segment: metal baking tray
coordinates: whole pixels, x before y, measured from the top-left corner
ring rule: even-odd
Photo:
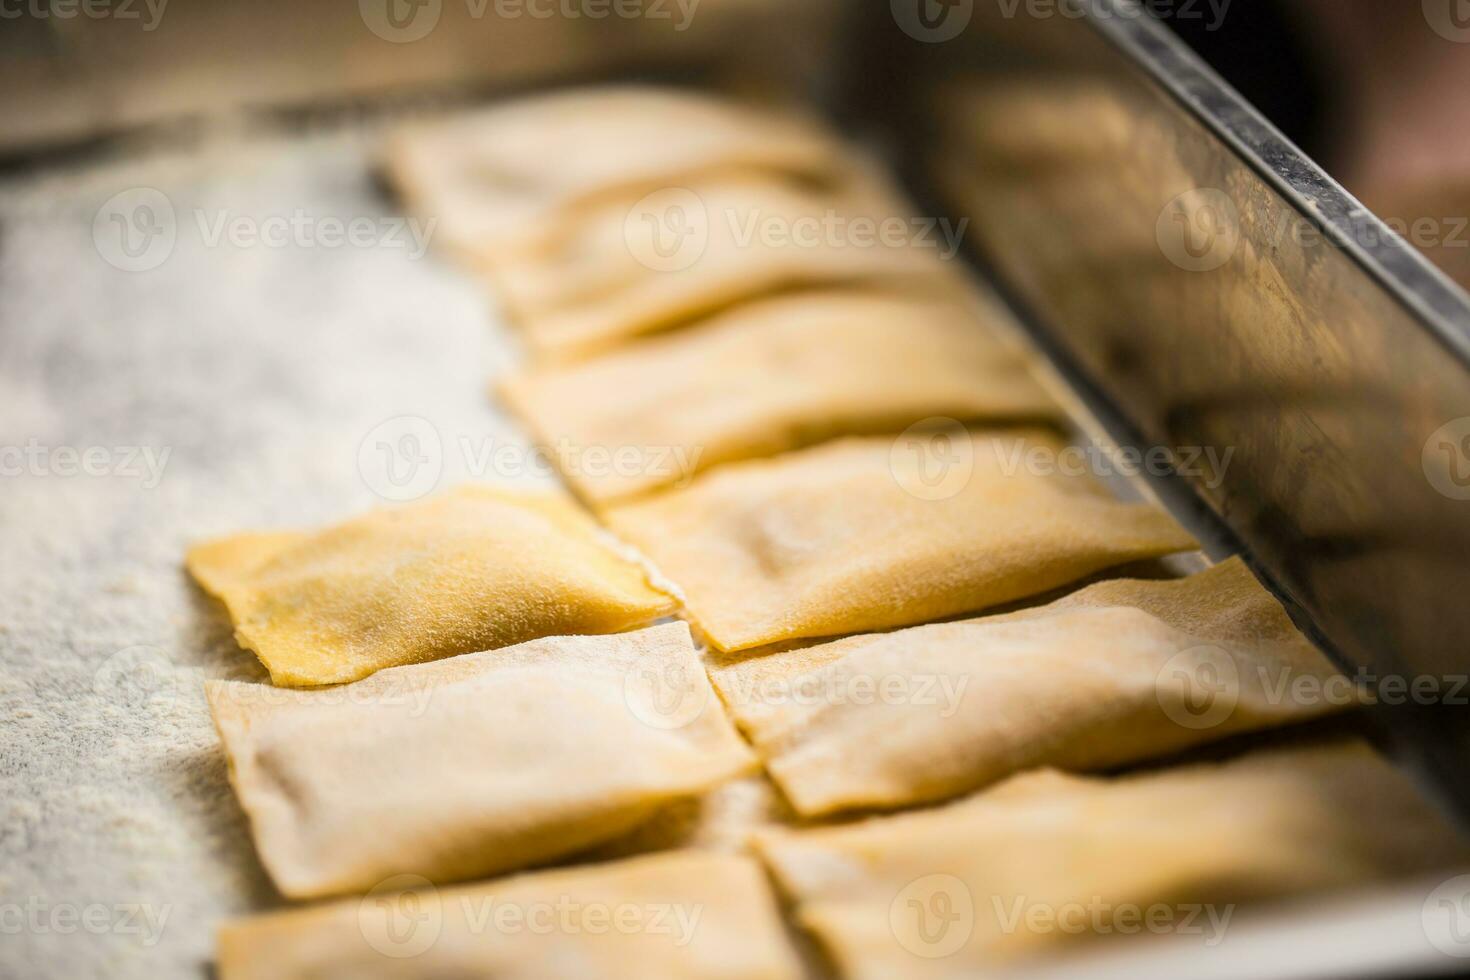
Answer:
[[[556,78],[687,77],[808,97],[890,158],[928,213],[968,219],[977,272],[1006,297],[1075,399],[1085,434],[1120,447],[1230,450],[1230,466],[1203,479],[1184,471],[1129,479],[1133,492],[1160,495],[1216,556],[1240,550],[1348,671],[1447,678],[1466,673],[1464,586],[1469,525],[1455,470],[1434,469],[1440,429],[1470,415],[1468,300],[1271,129],[1167,33],[1125,0],[1068,4],[1068,17],[1009,17],[982,2],[948,4],[968,19],[954,36],[889,4],[813,4],[798,32],[782,32],[783,5],[744,0],[710,21],[698,44],[671,47],[628,32],[596,51],[551,30],[502,34],[454,21],[402,60],[321,4],[272,4],[275,32],[254,23],[249,49],[263,59],[281,29],[309,21],[315,30],[291,35],[294,65],[324,50],[363,58],[345,78],[321,66],[207,94],[177,85],[198,59],[143,58],[109,105],[92,67],[80,81],[67,66],[126,49],[85,23],[58,36],[44,71],[18,70],[16,91],[49,91],[46,120],[8,129],[0,191],[0,443],[108,450],[113,467],[98,478],[45,474],[8,481],[0,500],[0,705],[0,891],[42,911],[102,905],[111,917],[102,933],[46,928],[6,937],[0,961],[59,976],[184,977],[207,974],[218,919],[276,904],[229,790],[198,684],[203,676],[259,677],[219,616],[182,578],[177,561],[187,540],[243,526],[320,523],[379,501],[361,459],[375,432],[406,417],[429,420],[441,441],[439,483],[472,477],[486,441],[524,445],[524,436],[484,395],[486,378],[518,355],[477,284],[390,227],[397,209],[376,187],[372,160],[380,127],[417,105],[439,108]],[[1242,917],[1208,961],[1167,942],[1069,965],[1067,976],[1428,976],[1456,969],[1426,936],[1421,909],[1436,880]],[[1449,809],[1466,814],[1464,712],[1442,706],[1381,706],[1379,727]],[[269,249],[207,240],[221,215],[261,221],[293,211],[374,221],[383,234],[364,248],[335,248],[294,240]],[[178,231],[164,262],[140,270],[99,242],[96,220],[116,194],[162,193]],[[209,3],[163,27],[154,54],[228,37],[233,17]],[[1222,201],[1235,208],[1223,244],[1167,238]],[[973,121],[1019,90],[1039,109],[1035,124],[988,130]],[[534,34],[538,51],[567,53],[554,67],[511,55],[496,71],[478,51],[520,50]],[[124,456],[133,449],[169,450],[162,480]],[[451,42],[467,31],[484,49]]]

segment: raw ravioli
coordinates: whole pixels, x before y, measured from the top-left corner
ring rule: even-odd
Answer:
[[[210,682],[206,692],[230,762],[232,783],[250,820],[259,855],[280,890],[293,899],[367,890],[392,874],[411,873],[442,883],[530,866],[620,836],[671,800],[700,793],[753,768],[754,759],[713,695],[684,623],[672,623],[612,636],[556,637],[421,665],[392,668],[349,686],[317,691],[295,691],[234,682]]]
[[[645,198],[610,198],[587,208],[575,221],[547,224],[545,234],[516,254],[487,268],[509,311],[535,352],[565,360],[603,351],[637,336],[680,325],[751,298],[782,289],[851,283],[924,284],[932,289],[958,291],[962,284],[945,244],[936,236],[918,244],[910,207],[874,178],[855,179],[839,190],[756,176],[733,176],[684,182],[688,186],[668,186]]]
[[[695,472],[719,463],[773,454],[841,435],[898,431],[929,418],[1017,420],[1056,416],[1058,410],[1030,374],[1023,353],[991,329],[1001,312],[978,298],[969,303],[850,289],[791,294],[754,301],[683,331],[641,342],[583,363],[529,371],[504,385],[503,394],[558,459],[565,478],[586,499],[599,503],[688,482]]]
[[[1179,581],[1104,581],[1043,607],[1001,616],[927,625],[730,662],[711,671],[715,686],[764,759],[768,770],[803,817],[849,808],[911,805],[966,793],[1025,769],[1047,766],[1080,771],[1115,767],[1239,733],[1305,720],[1360,704],[1354,685],[1296,630],[1285,612],[1238,558]]]
[[[501,980],[654,980],[800,980],[803,970],[785,934],[769,884],[759,864],[747,856],[686,851],[514,877],[449,889],[388,892],[357,900],[257,916],[228,923],[219,931],[219,980],[404,980],[491,977]]]
[[[722,651],[741,650],[785,640],[877,630],[938,619],[1042,593],[1107,567],[1196,548],[1196,542],[1163,511],[1151,505],[1118,502],[1085,475],[1072,475],[1060,438],[1045,430],[969,433],[940,431],[928,437],[846,439],[767,460],[731,464],[699,477],[690,487],[607,508],[604,515],[612,527],[639,546],[683,592],[687,610],[712,644]]]
[[[354,681],[382,668],[504,646],[547,635],[614,632],[646,624],[672,611],[675,602],[649,584],[641,567],[612,550],[590,518],[563,495],[466,486],[412,505],[383,509],[318,532],[243,533],[196,545],[187,552],[187,567],[200,586],[226,603],[242,646],[255,652],[279,686],[312,686]]]
[[[831,952],[846,978],[982,976],[1089,935],[1144,932],[1140,912],[1199,929],[1202,943],[1238,903],[1344,887],[1463,865],[1470,855],[1450,825],[1417,794],[1412,783],[1361,742],[1341,741],[1254,753],[1222,764],[1195,765],[1116,779],[1068,776],[1049,770],[1027,774],[945,808],[807,832],[775,832],[761,839],[761,849],[783,890],[793,896],[796,918]]]
[[[821,181],[844,169],[842,144],[813,120],[739,104],[694,91],[627,86],[569,90],[520,100],[444,120],[408,125],[390,140],[385,162],[387,174],[418,216],[437,221],[433,232],[457,251],[481,263],[510,248],[542,222],[562,220],[599,195],[648,190],[688,175],[734,171],[768,172]]]

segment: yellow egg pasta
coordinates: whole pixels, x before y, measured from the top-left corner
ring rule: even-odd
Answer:
[[[537,864],[619,836],[672,800],[698,794],[754,768],[753,757],[713,695],[685,623],[671,623],[609,636],[554,637],[425,664],[392,668],[350,685],[311,692],[232,682],[209,682],[206,693],[230,763],[232,783],[250,822],[259,855],[280,890],[293,899],[368,890],[394,874],[415,874],[436,882],[462,880]]]
[[[861,290],[785,294],[750,302],[688,329],[636,343],[582,363],[530,370],[502,385],[502,394],[558,461],[565,479],[586,499],[598,504],[688,482],[696,472],[720,463],[769,455],[843,435],[898,431],[929,418],[1010,420],[1055,417],[1059,411],[1028,371],[1024,354],[990,327],[1002,312],[978,298],[970,302]]]
[[[1118,502],[1086,475],[1073,475],[1060,438],[1041,429],[965,434],[941,430],[929,437],[845,439],[767,460],[738,463],[714,469],[686,488],[607,508],[603,515],[614,529],[641,548],[682,591],[688,612],[713,646],[726,652],[797,638],[834,636],[927,622],[1039,594],[1114,565],[1192,549],[1197,545],[1166,513],[1151,505]]]
[[[672,611],[674,600],[649,585],[642,569],[603,541],[592,519],[562,494],[465,486],[414,504],[382,509],[318,532],[244,533],[196,545],[187,552],[186,567],[203,588],[225,602],[242,646],[256,653],[278,686],[310,686],[350,682],[380,669],[508,645],[547,635],[614,632],[644,625]]]
[[[806,818],[854,808],[907,806],[961,795],[1026,769],[1052,767],[1074,771],[1105,770],[1243,732],[1302,721],[1359,705],[1358,691],[1294,627],[1286,613],[1238,559],[1177,581],[1104,581],[1042,607],[1005,615],[920,626],[726,662],[711,670],[715,686],[789,800]]]
[[[507,309],[535,353],[565,361],[604,351],[638,336],[681,325],[747,299],[783,289],[838,284],[924,284],[933,290],[958,291],[962,282],[948,261],[952,246],[935,233],[920,240],[910,207],[878,182],[863,175],[837,190],[755,175],[738,175],[687,181],[642,197],[609,198],[584,209],[573,222],[549,223],[536,242],[486,267]]]
[[[256,916],[227,923],[219,932],[219,980],[407,980],[482,977],[510,980],[798,980],[805,975],[783,928],[771,889],[759,864],[750,857],[685,850],[578,868],[553,870],[454,888],[387,891],[366,898]]]
[[[589,202],[612,193],[642,193],[683,177],[732,171],[767,172],[821,182],[844,168],[842,144],[813,119],[744,105],[695,91],[637,86],[607,86],[594,89],[574,89],[512,101],[445,120],[408,124],[389,139],[383,165],[388,177],[418,218],[434,221],[435,238],[479,265],[511,250],[541,223],[567,220]]]
[[[798,922],[817,937],[849,980],[977,976],[1037,962],[1030,957],[1067,950],[1074,940],[1143,932],[1141,923],[1190,924],[1201,942],[1221,939],[1237,904],[1345,887],[1464,865],[1470,854],[1452,827],[1416,793],[1412,783],[1361,742],[1339,741],[1261,751],[1223,763],[1195,765],[1115,779],[1069,776],[1043,769],[943,808],[819,830],[769,833],[759,846],[783,891],[791,896]]]

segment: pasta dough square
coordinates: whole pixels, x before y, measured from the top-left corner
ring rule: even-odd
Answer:
[[[228,757],[233,784],[250,821],[259,854],[279,889],[293,899],[366,890],[393,874],[416,874],[438,883],[471,878],[542,863],[624,834],[668,801],[697,794],[753,768],[754,758],[715,699],[684,623],[672,623],[612,636],[554,637],[427,664],[391,668],[349,686],[317,691],[294,691],[235,682],[210,682],[206,693]]]
[[[575,89],[522,99],[445,120],[407,125],[390,139],[385,158],[386,173],[416,214],[436,220],[435,233],[461,254],[481,263],[511,248],[540,222],[562,220],[590,201],[612,193],[643,192],[687,175],[740,171],[768,172],[813,180],[826,179],[843,169],[842,144],[813,119],[740,104],[694,91],[635,86],[606,86],[593,89]]]
[[[922,284],[958,292],[963,282],[942,256],[943,243],[917,244],[910,238],[912,209],[865,172],[837,190],[758,176],[733,176],[686,181],[687,186],[668,186],[641,198],[628,196],[605,199],[583,210],[574,222],[548,223],[539,239],[485,267],[534,352],[564,360],[601,352],[641,335],[681,325],[749,298],[784,289],[834,284]]]
[[[382,509],[318,532],[243,533],[195,545],[187,553],[186,566],[199,585],[226,604],[241,645],[257,654],[277,685],[291,686],[327,685],[357,680],[383,668],[499,647],[549,635],[614,632],[647,624],[671,612],[676,603],[649,584],[641,567],[613,550],[589,516],[563,495],[466,486],[411,505]]]
[[[721,651],[738,651],[780,641],[885,629],[938,619],[1042,593],[1111,566],[1192,549],[1197,545],[1165,512],[1151,505],[1118,502],[1087,477],[1058,464],[1064,445],[1056,435],[1040,430],[965,434],[941,430],[926,438],[853,438],[773,458],[718,467],[686,488],[607,508],[604,515],[613,528],[636,544],[682,589],[687,610],[712,644]]]
[[[769,455],[843,435],[898,431],[929,418],[1028,420],[1056,417],[1059,411],[1028,371],[1025,354],[990,329],[1002,313],[990,304],[851,290],[782,295],[742,305],[697,326],[638,343],[583,363],[530,371],[505,383],[501,392],[558,459],[565,478],[586,500],[601,503],[687,482],[696,472],[716,464]]]
[[[1237,558],[1181,581],[1104,581],[1043,607],[1001,616],[925,625],[732,662],[711,670],[715,686],[797,811],[808,818],[851,808],[911,805],[961,795],[1028,768],[1101,770],[1156,757],[1235,734],[1305,720],[1360,704],[1354,685],[1295,629],[1287,614]]]
[[[543,872],[444,890],[386,891],[361,902],[350,901],[235,920],[219,930],[219,980],[417,980],[425,977],[448,978],[493,977],[497,980],[653,980],[798,980],[805,974],[784,932],[771,889],[758,863],[749,857],[701,852],[674,852],[593,866]]]
[[[1019,776],[995,789],[939,809],[805,832],[774,832],[761,838],[761,851],[795,906],[796,917],[835,958],[847,979],[985,976],[1086,937],[1141,931],[1125,924],[1144,910],[1180,923],[1192,906],[1204,906],[1203,926],[1221,927],[1219,919],[1239,903],[1332,889],[1463,865],[1470,855],[1450,825],[1417,794],[1411,782],[1360,742],[1342,741],[1255,753],[1221,764],[1195,765],[1112,780],[1042,771]]]

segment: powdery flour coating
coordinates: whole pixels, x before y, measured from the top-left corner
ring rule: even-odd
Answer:
[[[466,486],[411,505],[382,509],[318,532],[244,533],[196,545],[188,551],[187,566],[194,579],[228,606],[240,645],[255,652],[279,686],[313,686],[355,681],[385,667],[427,661],[558,634],[609,633],[644,625],[672,611],[675,601],[650,585],[640,567],[605,544],[592,520],[563,495]]]
[[[232,782],[251,823],[259,854],[280,890],[294,899],[366,890],[394,874],[416,874],[441,883],[527,867],[617,837],[673,799],[699,794],[754,767],[754,759],[713,695],[684,623],[673,623],[611,636],[546,638],[503,649],[386,670],[352,685],[317,691],[297,691],[233,682],[210,682],[206,691],[230,762]]]
[[[921,626],[724,663],[711,670],[715,686],[797,811],[809,818],[848,808],[914,805],[966,793],[1025,769],[1047,766],[1077,771],[1107,769],[1241,733],[1313,718],[1358,704],[1353,686],[1293,626],[1285,612],[1237,558],[1182,581],[1104,581],[1043,607],[1001,616]]]
[[[640,342],[585,362],[528,371],[502,384],[501,393],[559,461],[564,478],[587,500],[602,503],[689,481],[696,472],[720,463],[769,455],[843,435],[898,431],[933,417],[961,420],[1034,420],[1058,415],[1058,410],[1028,371],[1024,354],[996,334],[992,324],[1005,314],[978,297],[971,301],[856,289],[789,294],[753,301],[684,330]]]
[[[721,651],[737,651],[795,638],[832,636],[916,624],[1035,595],[1111,566],[1193,549],[1197,543],[1165,513],[1152,505],[1121,503],[1106,494],[1089,478],[1035,465],[1035,452],[1054,462],[1065,444],[1050,432],[1023,430],[962,434],[953,442],[913,446],[892,438],[850,438],[767,460],[733,464],[711,471],[686,488],[606,509],[609,525],[642,549],[683,592],[688,612],[712,644]]]

